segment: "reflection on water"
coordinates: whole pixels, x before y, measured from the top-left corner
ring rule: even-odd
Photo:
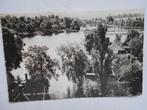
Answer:
[[[58,78],[60,79],[56,80],[53,78],[51,79],[50,84],[49,92],[51,100],[52,99],[62,99],[72,97],[76,96],[75,95],[75,93],[77,89],[77,85],[71,81],[68,81],[67,77],[64,75],[60,77]]]

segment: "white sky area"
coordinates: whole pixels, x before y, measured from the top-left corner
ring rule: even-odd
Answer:
[[[139,13],[144,14],[144,9],[128,9],[130,10],[125,9],[123,10],[116,10],[100,11],[59,11],[43,12],[38,12],[40,13],[35,12],[25,13],[20,13],[22,14],[15,12],[17,13],[11,13],[13,12],[9,13],[1,13],[2,17],[4,15],[10,14],[8,15],[21,16],[28,16],[32,17],[33,16],[39,16],[43,15],[45,16],[55,14],[53,15],[57,15],[61,17],[72,17],[82,19],[89,19],[93,18],[102,17],[102,18],[107,16],[112,15],[125,14],[123,13],[127,14],[132,13],[130,14]]]

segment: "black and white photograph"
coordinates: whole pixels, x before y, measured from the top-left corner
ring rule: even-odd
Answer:
[[[27,13],[1,14],[0,17],[1,21],[0,22],[1,26],[3,43],[6,72],[7,82],[7,88],[9,100],[10,103],[31,101],[52,100],[76,98],[85,98],[120,97],[132,97],[141,95],[143,90],[142,84],[143,80],[143,50],[144,28],[144,9],[123,9],[125,10],[103,11],[58,11],[39,13]]]

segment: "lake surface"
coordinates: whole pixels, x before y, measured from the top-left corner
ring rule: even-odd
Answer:
[[[42,46],[47,46],[49,49],[48,53],[51,57],[55,58],[58,57],[57,54],[56,50],[58,46],[59,48],[61,44],[62,45],[67,45],[69,42],[69,44],[71,43],[75,43],[79,44],[83,43],[84,39],[84,35],[83,31],[79,31],[81,32],[68,33],[64,33],[58,34],[57,35],[53,34],[52,36],[42,36],[38,35],[34,37],[30,38],[24,38],[23,40],[26,45],[24,48],[25,52],[29,46],[37,45]]]

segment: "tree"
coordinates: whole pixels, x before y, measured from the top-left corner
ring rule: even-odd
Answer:
[[[139,33],[139,32],[135,30],[132,30],[128,32],[128,40],[126,41],[129,41],[134,38],[138,38],[140,34]]]
[[[143,55],[142,57],[143,49],[143,40],[140,38],[135,38],[130,40],[129,45],[131,49],[132,54],[138,58],[140,62],[141,60],[142,62],[143,57],[142,59]]]
[[[13,98],[12,96],[15,94],[14,89],[19,85],[13,81],[15,80],[15,79],[11,72],[14,69],[18,69],[16,68],[20,67],[20,62],[22,61],[22,57],[23,43],[20,37],[16,35],[14,35],[14,33],[9,31],[7,28],[2,28],[2,33],[4,49],[5,59],[6,70],[7,78],[8,86],[9,96],[9,100],[12,100]]]
[[[123,55],[117,55],[114,59],[112,64],[113,66],[113,72],[116,73],[117,78],[118,82],[124,82],[125,86],[121,85],[121,83],[116,84],[119,85],[119,88],[116,89],[115,92],[120,91],[118,95],[122,94],[122,92],[125,96],[130,94],[134,95],[141,94],[142,90],[142,67],[141,63],[137,60],[136,60],[134,56],[129,54],[129,55],[127,54]]]
[[[45,52],[49,49],[45,46],[41,46],[43,47],[38,46],[34,45],[36,46],[31,46],[28,48],[28,52],[25,52],[24,55],[25,61],[25,65],[26,69],[27,69],[32,81],[36,82],[36,83],[40,82],[43,83],[46,88],[46,91],[48,91],[48,88],[49,84],[48,79],[49,79],[53,76],[55,75],[55,71],[54,68],[56,64],[57,66],[57,61],[50,58],[50,56]]]
[[[48,20],[43,20],[40,24],[40,30],[44,33],[42,34],[48,35],[52,35],[53,32],[52,31],[53,27],[52,29],[52,23]]]
[[[13,75],[12,77],[11,70],[14,69],[18,69],[16,68],[20,67],[20,63],[22,60],[22,55],[23,45],[24,45],[20,37],[11,32],[7,29],[6,28],[2,28],[3,38],[4,49],[6,64],[7,73],[8,77],[7,75],[8,79],[8,83],[10,80],[10,82],[14,80]]]
[[[107,23],[109,24],[113,24],[114,20],[113,16],[109,16],[108,18],[107,16]]]
[[[83,82],[83,78],[85,74],[85,70],[88,62],[88,59],[86,55],[82,49],[77,45],[70,44],[66,46],[63,45],[58,48],[58,53],[62,60],[62,67],[63,73],[66,73],[68,79],[73,81],[77,83],[78,83],[78,91],[77,96],[80,97],[83,95],[83,91],[82,86]]]
[[[31,23],[33,22],[30,23],[26,25],[25,26],[26,29],[25,30],[26,32],[33,33],[35,30],[35,28],[33,24]]]
[[[25,63],[25,67],[27,68],[28,72],[32,79],[38,78],[38,74],[40,78],[47,77],[45,76],[52,77],[50,76],[54,75],[54,70],[53,68],[56,64],[55,60],[51,59],[50,56],[48,56],[46,52],[49,49],[45,46],[41,46],[43,47],[38,46],[34,45],[36,46],[31,46],[28,48],[28,52],[26,52],[24,53]]]
[[[128,37],[124,44],[124,45],[128,45],[130,48],[132,55],[133,55],[138,58],[138,60],[142,62],[143,58],[143,35],[141,38],[139,32],[135,30],[131,30],[128,34]]]
[[[142,93],[142,67],[136,62],[135,62],[131,64],[130,67],[129,72],[128,70],[124,76],[124,79],[127,81],[129,81],[130,94],[134,95],[138,95]]]
[[[70,28],[71,27],[72,19],[68,17],[65,17],[64,19],[64,23],[66,28]]]
[[[79,31],[80,29],[80,25],[78,20],[73,20],[70,26],[72,29],[72,30],[76,30]]]
[[[84,45],[86,49],[86,52],[87,50],[90,55],[91,53],[91,49],[92,51],[94,40],[94,36],[93,38],[94,34],[95,33],[90,33],[86,35],[85,40],[85,44]]]
[[[111,58],[112,54],[109,49],[108,47],[109,41],[108,37],[107,39],[106,36],[106,31],[107,31],[106,27],[101,24],[98,24],[97,30],[90,35],[86,35],[85,42],[85,47],[89,49],[87,50],[90,51],[93,59],[94,70],[97,76],[100,80],[101,95],[104,96],[106,95],[108,81],[108,77],[110,73],[111,75],[111,60],[112,60]]]

